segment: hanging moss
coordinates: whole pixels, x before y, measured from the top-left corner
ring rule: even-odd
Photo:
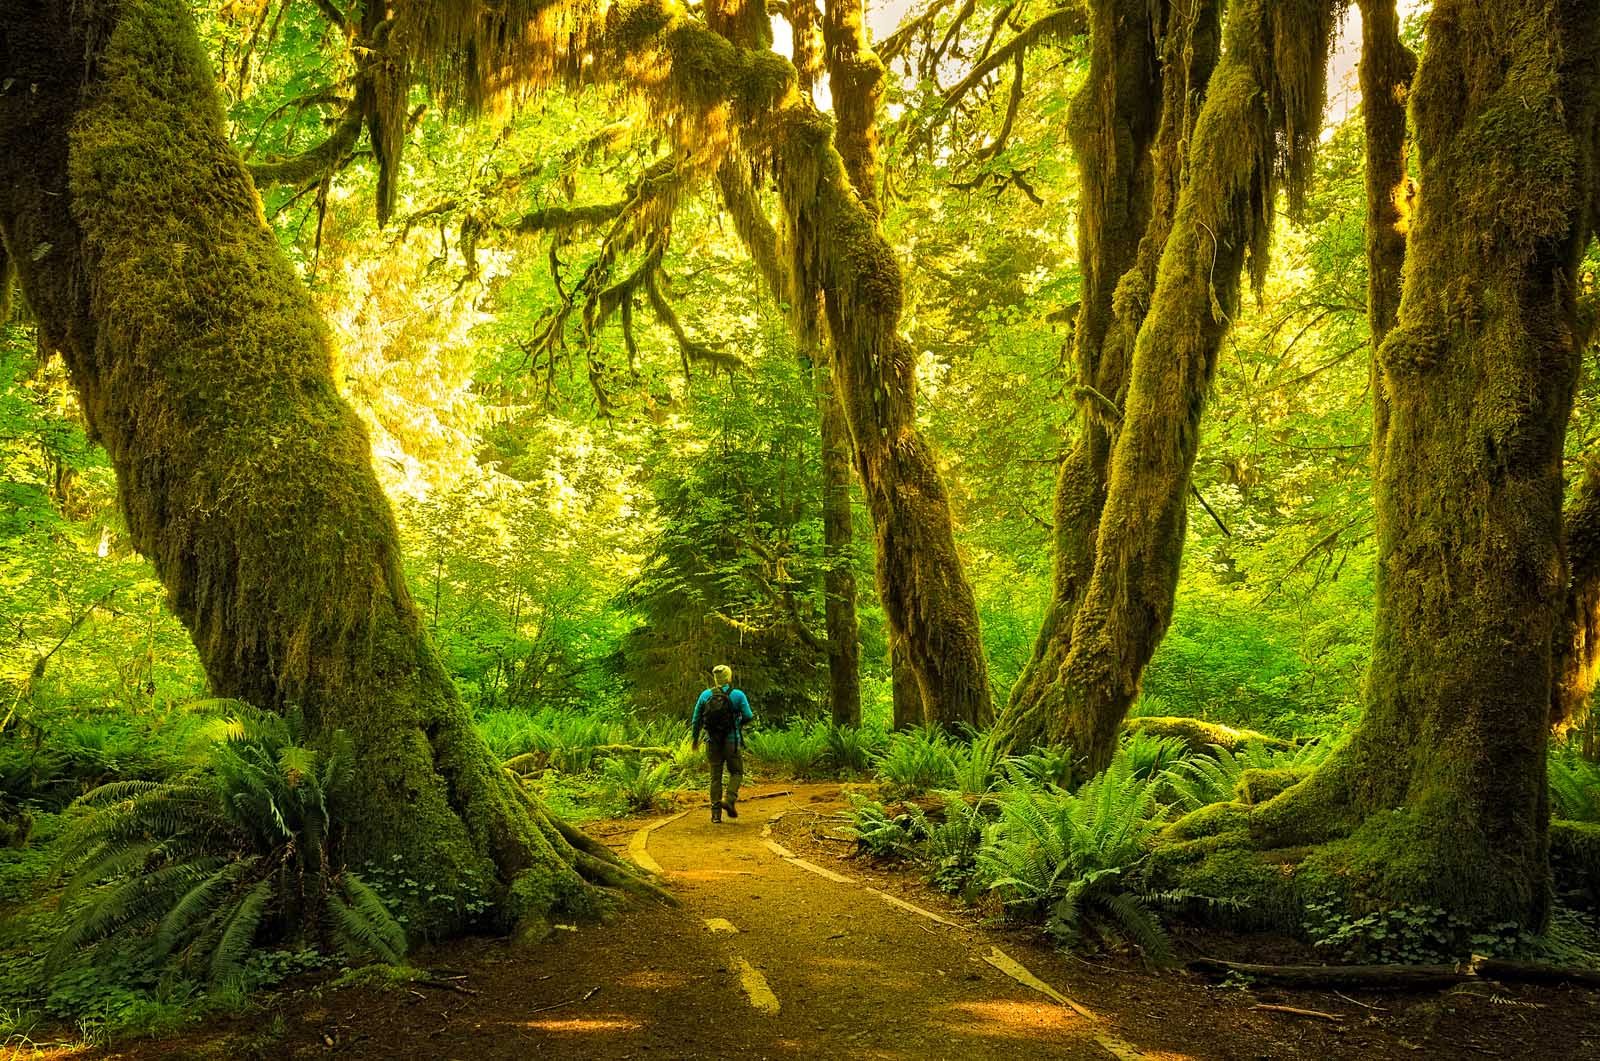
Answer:
[[[1111,447],[1118,425],[1134,338],[1145,311],[1158,255],[1142,249],[1165,241],[1181,178],[1184,144],[1193,130],[1187,104],[1191,93],[1203,96],[1214,59],[1215,1],[1191,5],[1150,4],[1140,0],[1099,0],[1091,6],[1090,63],[1086,84],[1073,101],[1069,127],[1079,169],[1080,201],[1078,244],[1083,284],[1074,342],[1082,427],[1058,472],[1054,496],[1052,598],[1032,654],[997,725],[1009,746],[1022,747],[1047,742],[1053,713],[1063,704],[1060,669],[1070,650],[1074,615],[1092,573]]]

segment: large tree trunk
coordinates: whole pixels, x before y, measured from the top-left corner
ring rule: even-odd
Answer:
[[[1379,563],[1375,642],[1363,721],[1346,746],[1310,778],[1248,816],[1256,846],[1322,845],[1301,863],[1296,879],[1301,895],[1335,892],[1375,906],[1430,905],[1474,926],[1508,922],[1538,928],[1548,907],[1545,744],[1566,573],[1562,549],[1562,451],[1579,363],[1574,295],[1578,262],[1594,226],[1588,191],[1597,176],[1596,90],[1600,88],[1600,12],[1586,0],[1437,0],[1411,102],[1421,176],[1398,321],[1378,353],[1389,399],[1389,420],[1376,482]]]
[[[1291,205],[1298,205],[1307,165],[1320,133],[1326,58],[1333,25],[1334,0],[1243,0],[1230,5],[1223,51],[1189,146],[1189,172],[1162,255],[1149,307],[1135,342],[1121,427],[1114,443],[1092,574],[1072,619],[1071,646],[1060,673],[1060,705],[1050,712],[1048,737],[1085,755],[1091,770],[1106,766],[1146,665],[1170,622],[1186,526],[1186,509],[1201,420],[1221,343],[1237,310],[1241,274],[1247,262],[1257,283],[1264,279],[1275,198],[1281,184],[1287,184]]]
[[[924,708],[920,690],[903,646],[891,634],[889,653],[892,704],[891,725],[894,730],[904,730],[924,726],[929,721]]]
[[[183,0],[124,0],[85,4],[0,0],[0,107],[0,226],[46,343],[63,352],[93,432],[110,453],[133,543],[154,563],[176,613],[190,630],[215,692],[271,709],[299,706],[317,731],[345,730],[356,744],[353,798],[342,810],[347,860],[400,858],[414,877],[459,900],[450,910],[428,907],[426,929],[461,928],[469,899],[490,900],[508,926],[593,904],[589,879],[625,885],[633,879],[591,841],[549,819],[506,775],[482,743],[425,633],[402,578],[394,519],[371,470],[366,432],[336,392],[326,331],[262,217],[254,188],[224,134],[213,78]]]
[[[1219,33],[1217,2],[1151,5],[1145,0],[1096,0],[1092,7],[1090,71],[1074,104],[1070,129],[1080,172],[1079,254],[1083,275],[1082,297],[1074,335],[1077,373],[1074,395],[1080,413],[1077,437],[1060,464],[1055,485],[1052,596],[1033,652],[997,724],[1009,745],[1020,748],[1048,741],[1052,718],[1063,708],[1062,669],[1071,649],[1074,617],[1093,573],[1112,446],[1119,428],[1133,348],[1177,204],[1187,160],[1185,150],[1216,59]]]

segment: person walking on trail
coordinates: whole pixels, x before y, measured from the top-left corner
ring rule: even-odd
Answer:
[[[743,725],[754,718],[745,692],[732,687],[732,669],[722,663],[713,669],[713,685],[700,693],[691,722],[693,748],[698,751],[701,729],[705,730],[710,777],[711,821],[719,824],[724,809],[731,819],[739,817],[736,806],[743,773],[741,750]],[[723,799],[723,772],[725,764],[728,771],[727,799]]]

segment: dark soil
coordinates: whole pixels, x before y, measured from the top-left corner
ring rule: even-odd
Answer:
[[[713,825],[703,804],[649,833],[648,846],[682,905],[639,905],[609,924],[564,926],[537,946],[474,939],[414,956],[434,981],[334,989],[313,984],[277,993],[249,1018],[212,1024],[178,1040],[127,1044],[112,1052],[53,1055],[141,1059],[226,1058],[775,1058],[969,1059],[1154,1057],[1203,1059],[1437,1057],[1600,1058],[1600,998],[1592,991],[1477,983],[1442,991],[1399,993],[1309,991],[1213,985],[1178,968],[1153,970],[1128,957],[1088,961],[1055,952],[1031,933],[984,925],[978,912],[929,889],[917,876],[849,857],[854,848],[832,835],[842,803],[836,784],[805,784],[786,794],[746,800],[741,818]],[[1190,932],[1179,947],[1243,961],[1315,961],[1293,941]],[[1078,1006],[1074,1009],[1010,978],[986,960],[997,946]],[[762,1011],[741,984],[758,972],[776,999],[777,1012]],[[621,851],[642,822],[593,829]],[[957,922],[949,926],[893,905],[871,887]],[[839,882],[798,865],[767,845],[768,838],[800,859],[851,881]],[[1260,1004],[1315,1011],[1319,1016],[1260,1009]],[[751,797],[780,790],[768,784],[746,790]]]

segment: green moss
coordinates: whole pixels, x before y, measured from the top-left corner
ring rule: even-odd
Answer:
[[[1216,836],[1228,833],[1238,834],[1247,832],[1249,821],[1249,807],[1239,803],[1218,803],[1205,806],[1183,816],[1163,830],[1162,841],[1184,841]]]
[[[1252,806],[1267,802],[1312,775],[1313,769],[1307,766],[1275,769],[1248,769],[1243,772],[1234,790],[1235,798],[1244,804]]]
[[[580,857],[535,804],[516,789],[484,745],[423,630],[401,574],[395,521],[374,476],[366,433],[335,387],[330,337],[263,219],[253,186],[226,137],[214,82],[183,0],[124,0],[107,19],[70,134],[70,193],[76,233],[57,239],[62,254],[81,253],[88,289],[81,319],[54,329],[75,339],[67,354],[89,418],[112,456],[133,541],[153,561],[218,693],[275,710],[295,704],[317,731],[345,730],[356,748],[343,854],[357,868],[403,866],[406,878],[426,885],[400,897],[415,930],[434,936],[472,927],[491,902],[506,926],[595,907],[581,864],[624,886],[627,877],[595,852]]]
[[[1295,882],[1297,852],[1262,852],[1252,847],[1248,831],[1224,826],[1240,824],[1247,810],[1237,805],[1218,805],[1232,810],[1217,812],[1215,806],[1188,816],[1170,829],[1146,860],[1149,884],[1156,889],[1183,889],[1218,902],[1209,905],[1197,904],[1194,908],[1205,920],[1247,930],[1297,931],[1301,914]],[[1188,840],[1177,840],[1176,836],[1213,829],[1220,830]]]
[[[1152,716],[1127,719],[1122,728],[1126,734],[1144,733],[1154,737],[1176,737],[1184,741],[1189,753],[1206,753],[1214,745],[1229,751],[1236,751],[1248,744],[1257,743],[1273,749],[1291,749],[1296,746],[1292,742],[1255,731],[1235,728],[1194,718],[1174,716]]]
[[[1556,883],[1559,890],[1573,890],[1585,895],[1591,905],[1600,904],[1600,823],[1555,820],[1550,823],[1550,855]]]

